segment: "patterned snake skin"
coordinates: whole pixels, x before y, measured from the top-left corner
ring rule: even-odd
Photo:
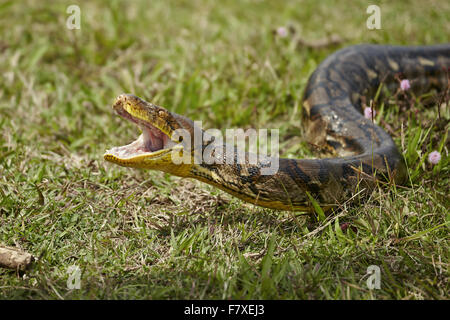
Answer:
[[[417,94],[428,92],[433,89],[442,90],[448,86],[448,70],[450,66],[450,44],[443,45],[410,47],[375,45],[358,45],[345,48],[336,52],[323,61],[310,77],[304,93],[303,103],[304,119],[303,123],[308,141],[334,153],[335,158],[315,159],[279,159],[279,171],[272,175],[261,175],[262,164],[222,164],[192,164],[182,170],[173,165],[150,164],[150,160],[144,165],[123,161],[112,155],[105,155],[106,160],[125,166],[140,167],[165,171],[178,176],[194,178],[213,185],[243,200],[260,206],[277,209],[312,211],[311,196],[315,199],[319,205],[326,209],[330,208],[349,199],[357,190],[371,191],[378,181],[387,181],[398,184],[404,183],[407,176],[404,160],[390,136],[384,130],[362,115],[363,106],[368,105],[381,85],[388,88],[390,92],[395,92],[399,86],[399,77],[408,79],[411,84],[411,90]],[[193,132],[193,122],[182,116],[167,111],[170,115],[170,121]],[[140,102],[129,102],[150,114],[155,106],[132,96]]]

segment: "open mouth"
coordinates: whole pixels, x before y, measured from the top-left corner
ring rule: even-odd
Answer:
[[[129,160],[133,158],[142,156],[149,157],[157,157],[170,152],[177,143],[171,140],[169,136],[155,126],[143,120],[133,116],[123,108],[115,108],[116,112],[122,117],[137,124],[143,133],[134,141],[127,145],[114,147],[106,151],[104,156],[107,160],[114,158],[124,160]]]
[[[114,147],[106,151],[106,154],[110,154],[118,158],[122,159],[131,158],[144,155],[151,156],[156,156],[171,150],[172,147],[177,144],[170,140],[168,136],[155,127],[141,125],[142,134],[136,140],[131,143],[127,145]]]

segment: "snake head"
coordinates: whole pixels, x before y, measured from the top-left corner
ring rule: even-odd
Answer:
[[[127,145],[114,147],[106,151],[104,155],[105,160],[122,166],[129,167],[152,169],[168,172],[172,174],[184,177],[188,175],[190,167],[186,162],[173,161],[173,156],[176,155],[186,154],[191,158],[193,151],[184,149],[191,144],[183,142],[183,136],[179,134],[180,130],[188,133],[193,132],[194,128],[192,121],[184,117],[180,116],[165,109],[145,101],[131,94],[122,94],[116,98],[113,108],[118,115],[134,123],[141,129],[142,133],[135,141]]]

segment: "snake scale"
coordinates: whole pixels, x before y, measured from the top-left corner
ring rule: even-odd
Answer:
[[[215,186],[243,200],[262,207],[285,210],[312,211],[312,199],[322,207],[328,209],[344,202],[359,190],[371,191],[379,180],[397,184],[403,184],[407,177],[406,164],[390,135],[372,121],[363,116],[362,109],[375,95],[381,85],[393,93],[399,88],[399,76],[410,81],[412,91],[417,94],[428,92],[433,89],[442,90],[448,86],[448,72],[450,65],[450,44],[422,46],[354,45],[337,51],[325,59],[310,76],[303,95],[303,126],[308,141],[334,153],[333,157],[316,159],[277,159],[279,166],[277,173],[269,175],[260,174],[266,164],[259,162],[251,164],[248,152],[243,163],[227,163],[227,153],[220,154],[222,163],[173,163],[170,152],[183,150],[194,160],[198,147],[203,152],[214,139],[196,126],[192,120],[145,101],[131,94],[121,94],[112,107],[121,116],[136,123],[142,130],[141,136],[131,144],[110,149],[104,155],[105,160],[124,166],[160,170],[177,176],[193,178]],[[184,129],[193,136],[195,132],[201,132],[205,139],[199,146],[174,137],[176,129]]]

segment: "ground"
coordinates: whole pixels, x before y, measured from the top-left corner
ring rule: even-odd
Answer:
[[[310,147],[301,137],[301,96],[309,75],[325,57],[338,48],[358,43],[431,44],[448,42],[450,3],[443,1],[377,1],[381,10],[381,30],[367,29],[367,1],[336,2],[332,1],[79,1],[80,29],[66,28],[71,13],[66,11],[73,1],[39,2],[31,1],[3,1],[0,5],[0,129],[0,244],[22,248],[39,258],[25,274],[0,268],[0,299],[8,299],[422,299],[445,299],[449,291],[449,128],[450,110],[447,101],[436,101],[425,109],[422,98],[408,93],[406,100],[394,95],[385,102],[378,102],[376,121],[391,133],[409,165],[409,183],[404,186],[381,186],[368,198],[350,201],[327,217],[271,210],[251,206],[205,184],[160,173],[124,168],[105,163],[102,156],[107,148],[132,141],[138,134],[136,127],[114,116],[111,106],[116,96],[127,91],[203,123],[206,128],[280,128],[281,154],[287,157],[313,157]],[[336,34],[344,41],[335,47],[309,48],[298,44],[297,40],[316,41]],[[380,289],[368,288],[368,266],[380,267]],[[76,277],[77,271],[67,272],[74,265],[80,269],[80,290],[67,285],[68,277]],[[431,151],[438,151],[442,158],[435,166],[426,159]]]

